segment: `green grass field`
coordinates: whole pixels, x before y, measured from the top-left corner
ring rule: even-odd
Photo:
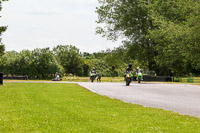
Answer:
[[[74,77],[76,76],[72,77],[70,77],[64,76],[66,77],[62,77],[62,81],[78,82],[91,82],[90,79],[90,77]],[[124,77],[103,77],[101,78],[102,82],[125,82],[124,79]],[[3,81],[52,81],[50,80],[10,80],[6,79]],[[96,78],[97,79],[96,77],[95,82],[97,82]]]
[[[188,116],[184,116],[171,112],[158,109],[147,108],[137,105],[127,103],[95,94],[75,84],[58,84],[14,83],[8,83],[0,87],[0,133],[5,133],[9,132],[18,133],[25,133],[29,132],[34,133],[42,133],[46,132],[59,133],[69,132],[94,133],[108,133],[112,132],[115,133],[122,132],[127,133],[131,132],[148,133],[200,133],[200,119]]]

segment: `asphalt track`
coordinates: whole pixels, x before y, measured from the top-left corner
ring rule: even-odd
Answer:
[[[198,117],[200,118],[200,86],[194,85],[182,84],[178,84],[156,83],[144,83],[144,82],[140,84],[136,83],[131,83],[131,85],[126,87],[125,83],[97,83],[83,82],[79,82],[78,84],[81,86],[86,88],[93,92],[101,95],[108,96],[108,97],[121,100],[125,102],[142,105],[142,106],[146,107],[150,107],[162,109],[171,111],[179,113],[184,115],[188,115]],[[23,82],[15,81],[8,81],[4,83],[75,83],[77,84],[77,82],[71,82],[39,81],[33,81]]]
[[[139,84],[137,83],[133,83],[132,82],[130,86],[125,86],[125,83],[90,83],[86,82],[88,83],[80,83],[78,84],[98,94],[121,100],[125,102],[142,105],[146,107],[150,107],[162,109],[171,111],[179,113],[184,115],[188,115],[198,117],[200,118],[200,86],[195,85],[181,84],[177,84],[155,83],[143,83]]]

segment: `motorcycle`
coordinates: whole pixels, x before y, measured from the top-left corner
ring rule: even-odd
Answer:
[[[56,75],[56,78],[52,79],[52,81],[62,81],[62,80],[59,75]]]
[[[126,82],[126,86],[129,86],[131,82],[133,79],[133,74],[130,72],[126,74],[125,78]]]
[[[96,75],[95,73],[91,73],[90,75],[90,79],[93,84],[94,79],[95,81]]]
[[[137,78],[136,78],[139,84],[140,82],[141,84],[142,76],[143,76],[141,72],[140,71],[137,75]]]
[[[52,81],[62,81],[62,79],[60,78],[56,78],[52,79]]]

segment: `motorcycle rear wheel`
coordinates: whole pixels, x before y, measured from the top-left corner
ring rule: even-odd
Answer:
[[[141,77],[138,77],[138,83],[141,83]]]

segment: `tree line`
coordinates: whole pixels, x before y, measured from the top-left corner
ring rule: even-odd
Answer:
[[[94,67],[96,67],[97,72],[104,76],[123,76],[123,74],[127,65],[125,62],[120,65],[114,65],[117,63],[112,63],[109,59],[110,52],[106,51],[102,51],[97,53],[92,53],[92,54],[85,52],[81,53],[77,47],[70,45],[58,45],[52,49],[48,48],[39,48],[32,50],[23,50],[19,52],[13,51],[8,51],[3,54],[0,58],[0,69],[5,75],[9,76],[28,76],[29,79],[50,79],[54,77],[57,71],[61,76],[89,76],[90,70]]]

